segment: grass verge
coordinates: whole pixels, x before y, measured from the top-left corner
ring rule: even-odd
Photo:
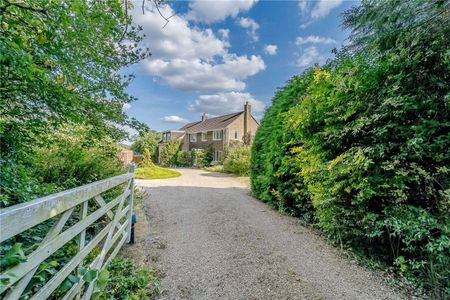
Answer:
[[[135,177],[138,179],[163,179],[181,176],[181,173],[180,173],[176,171],[159,167],[155,165],[151,165],[153,166],[140,167],[136,169],[135,173]]]

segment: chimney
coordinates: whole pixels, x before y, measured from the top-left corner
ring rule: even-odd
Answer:
[[[247,101],[244,106],[244,136],[252,133],[249,133],[250,130],[249,125],[250,127],[251,110],[251,106],[248,101]]]
[[[202,118],[202,122],[206,120],[208,119],[206,118],[208,118],[206,113],[203,113]]]

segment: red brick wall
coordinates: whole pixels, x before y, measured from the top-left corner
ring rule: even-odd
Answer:
[[[122,162],[124,166],[128,166],[133,160],[133,151],[131,150],[127,150],[123,149],[119,154],[119,158]]]
[[[207,149],[210,144],[212,144],[215,151],[222,151],[223,149],[223,142],[225,138],[225,131],[223,134],[222,140],[217,141],[213,141],[212,139],[213,135],[213,131],[208,131],[206,141],[202,141],[201,137],[201,133],[196,133],[196,142],[190,142],[190,137],[188,137],[189,145],[189,150],[196,149]]]

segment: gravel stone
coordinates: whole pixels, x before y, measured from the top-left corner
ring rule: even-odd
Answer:
[[[301,225],[298,219],[283,215],[271,209],[265,204],[253,198],[245,181],[223,174],[194,169],[176,169],[182,173],[182,177],[160,180],[135,180],[145,190],[144,209],[149,220],[148,230],[150,243],[146,243],[145,253],[152,254],[147,260],[163,271],[162,286],[164,290],[158,299],[379,299],[400,299],[404,298],[383,283],[383,278],[345,258],[313,230]]]

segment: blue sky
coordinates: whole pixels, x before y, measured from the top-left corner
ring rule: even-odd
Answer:
[[[153,54],[150,58],[125,70],[134,73],[136,77],[129,87],[128,92],[139,99],[126,108],[126,113],[145,123],[151,128],[157,130],[177,129],[187,122],[199,120],[203,111],[213,116],[242,110],[245,102],[249,101],[252,105],[254,115],[258,118],[262,117],[265,108],[270,105],[274,92],[290,78],[316,63],[322,64],[332,56],[331,49],[340,47],[348,36],[341,26],[341,13],[358,2],[353,1],[331,0],[303,1],[257,1],[253,0],[211,1],[173,1],[160,9],[164,17],[173,16],[167,24],[149,0],[144,14],[141,12],[140,1],[136,0],[136,6],[132,12],[134,22],[142,26],[146,36],[143,42]]]

